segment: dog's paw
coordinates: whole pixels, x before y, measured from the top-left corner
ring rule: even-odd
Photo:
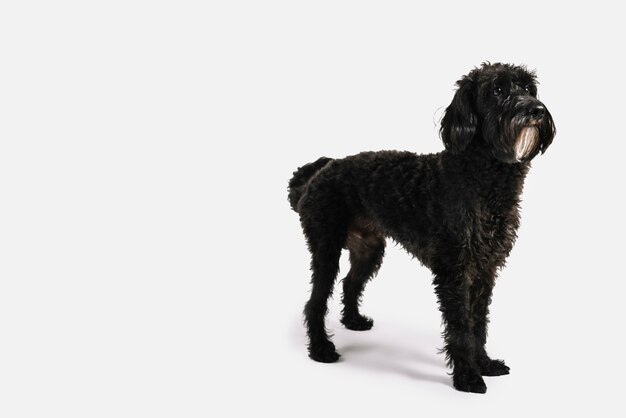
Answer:
[[[486,376],[497,376],[506,375],[510,373],[510,368],[501,360],[496,360],[488,359],[480,364],[480,371],[481,375]]]
[[[486,393],[487,388],[485,383],[483,379],[480,374],[476,370],[472,369],[465,369],[465,370],[453,373],[453,384],[454,388],[460,391],[466,392],[477,393]]]
[[[309,349],[309,357],[314,360],[318,362],[327,363],[332,363],[337,361],[341,356],[336,352],[334,344],[329,341],[325,343],[318,345],[314,347],[312,345]]]
[[[358,331],[370,330],[373,326],[373,319],[360,315],[355,316],[343,317],[341,320],[342,324],[348,329]]]

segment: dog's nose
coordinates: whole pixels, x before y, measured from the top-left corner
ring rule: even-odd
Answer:
[[[545,113],[545,107],[542,105],[534,105],[529,111],[530,116],[536,119],[539,119],[543,117]]]

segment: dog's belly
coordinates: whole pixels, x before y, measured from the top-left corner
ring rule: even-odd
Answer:
[[[408,253],[416,258],[425,266],[431,267],[430,261],[435,251],[435,238],[427,228],[420,227],[420,223],[415,216],[408,218],[403,218],[391,220],[386,218],[378,218],[371,216],[358,216],[354,220],[348,230],[346,241],[346,248],[373,248],[378,246],[387,239],[390,239],[401,245]]]
[[[349,231],[348,239],[358,239],[362,245],[372,245],[386,238],[394,240],[425,266],[432,269],[435,265],[443,263],[452,265],[463,264],[458,260],[464,260],[478,270],[488,266],[499,268],[503,266],[513,246],[519,221],[518,212],[514,204],[509,207],[489,208],[485,207],[481,210],[457,208],[449,211],[434,213],[431,208],[424,208],[423,212],[418,211],[398,217],[359,216]],[[448,222],[453,222],[453,226]]]
[[[366,249],[375,247],[385,240],[385,234],[381,226],[376,222],[373,219],[362,216],[357,216],[353,221],[349,227],[347,233],[345,248],[362,248]]]

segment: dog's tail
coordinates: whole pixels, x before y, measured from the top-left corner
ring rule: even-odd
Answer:
[[[295,212],[298,212],[298,204],[303,195],[310,180],[333,159],[326,157],[322,157],[314,162],[310,163],[298,168],[293,174],[293,176],[289,182],[288,191],[288,196],[291,207]]]

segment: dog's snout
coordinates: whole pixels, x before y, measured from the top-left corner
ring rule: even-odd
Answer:
[[[532,118],[536,119],[540,119],[544,116],[545,112],[545,108],[542,104],[537,104],[532,106],[529,110],[529,114]]]

